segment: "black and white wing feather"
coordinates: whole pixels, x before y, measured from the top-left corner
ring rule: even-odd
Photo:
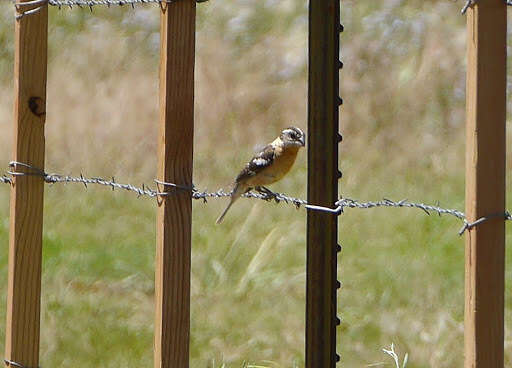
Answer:
[[[244,168],[236,178],[236,183],[240,182],[252,177],[271,165],[275,158],[275,150],[272,145],[268,145],[248,162]]]

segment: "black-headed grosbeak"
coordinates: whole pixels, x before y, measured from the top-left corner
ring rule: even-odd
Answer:
[[[305,146],[305,133],[300,129],[294,126],[284,129],[274,141],[266,146],[248,162],[236,178],[229,203],[217,220],[217,224],[221,223],[227,212],[236,200],[243,194],[253,189],[267,193],[271,192],[263,186],[276,182],[284,177],[289,171],[295,162],[299,149]]]

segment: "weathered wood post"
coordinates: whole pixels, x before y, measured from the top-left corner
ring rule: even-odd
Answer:
[[[467,114],[466,129],[466,213],[468,221],[472,222],[481,217],[491,215],[499,215],[505,213],[505,154],[506,150],[505,135],[506,103],[506,47],[507,21],[505,0],[483,0],[478,2],[467,12],[467,51],[468,57],[466,109]],[[503,216],[498,216],[467,231],[466,235],[465,262],[465,368],[502,368],[504,364],[504,282],[505,260],[505,232]]]
[[[194,81],[196,0],[181,0],[163,5],[161,16],[160,107],[160,130],[158,144],[158,178],[164,181],[192,187],[194,112]],[[155,301],[156,307],[154,359],[154,368],[189,368],[190,305],[191,219],[191,191],[177,190],[173,195],[159,198],[157,217],[157,236]],[[165,191],[171,191],[174,189],[166,186]]]
[[[11,190],[10,209],[10,227],[6,332],[5,359],[29,367],[39,367],[40,311],[43,212],[44,179],[40,176],[16,176]],[[48,11],[46,4],[39,12],[23,17],[15,21],[14,90],[14,127],[13,160],[44,169],[45,149],[44,127],[45,123],[47,68],[47,45]],[[32,6],[21,6],[19,12],[30,10]],[[20,172],[28,170],[18,165],[15,170]],[[21,3],[29,0],[17,0]]]
[[[341,175],[338,170],[338,145],[340,138],[338,133],[339,115],[338,109],[341,102],[339,95],[339,69],[342,65],[339,60],[339,33],[342,29],[340,23],[340,0],[320,0],[309,2],[309,42],[308,151],[308,203],[332,207],[338,198],[338,180]],[[338,218],[334,214],[309,210],[307,216],[307,293],[306,316],[306,368],[333,368],[339,359],[336,353],[337,297],[337,229]]]

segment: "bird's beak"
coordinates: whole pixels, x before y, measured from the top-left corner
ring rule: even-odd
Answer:
[[[302,137],[300,140],[302,147],[306,146],[305,145],[305,137]]]

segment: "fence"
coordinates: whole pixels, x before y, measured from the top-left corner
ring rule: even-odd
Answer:
[[[129,191],[156,199],[158,205],[156,261],[154,367],[187,367],[189,356],[190,304],[191,200],[230,196],[224,191],[211,192],[199,191],[192,183],[195,34],[196,2],[192,0],[20,0],[16,3],[15,48],[14,156],[6,175],[0,177],[0,182],[11,186],[11,200],[6,343],[6,364],[15,367],[39,367],[39,321],[40,309],[43,191],[44,183],[77,183],[85,185],[100,185]],[[246,197],[283,202],[307,208],[307,257],[306,364],[307,368],[332,367],[341,359],[336,353],[336,327],[340,321],[336,315],[336,294],[340,284],[336,278],[338,253],[342,248],[337,242],[337,218],[346,208],[411,207],[434,213],[453,215],[464,222],[459,234],[466,234],[465,367],[504,367],[504,257],[505,243],[504,220],[512,219],[504,209],[505,197],[506,2],[502,0],[468,0],[462,10],[467,13],[468,57],[467,89],[466,212],[402,200],[397,202],[386,199],[376,202],[362,202],[337,196],[337,181],[342,177],[338,167],[338,144],[343,140],[339,132],[339,71],[344,65],[339,59],[340,5],[338,0],[311,1],[309,11],[308,175],[308,201],[278,193],[246,193]],[[48,5],[63,6],[132,5],[139,3],[158,3],[161,8],[160,95],[158,174],[154,188],[119,183],[112,179],[64,176],[46,173],[44,169],[45,146],[44,131],[46,104]]]

